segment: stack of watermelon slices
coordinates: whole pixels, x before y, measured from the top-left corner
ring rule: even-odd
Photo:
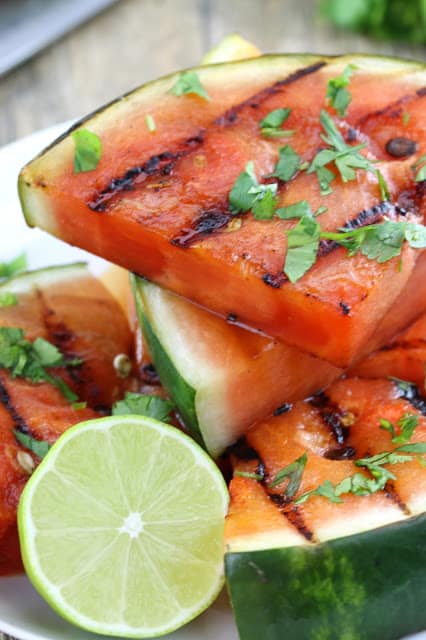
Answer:
[[[424,318],[418,319],[426,310],[426,253],[407,241],[383,262],[371,251],[352,251],[331,240],[321,241],[315,263],[295,282],[282,271],[292,245],[288,233],[298,221],[275,216],[266,219],[230,206],[230,193],[252,161],[259,187],[276,183],[276,207],[283,208],[307,200],[312,211],[327,208],[318,219],[325,233],[396,222],[422,225],[426,209],[426,191],[421,167],[426,148],[426,68],[421,64],[394,59],[363,56],[328,57],[310,56],[267,56],[191,70],[206,95],[172,90],[189,75],[173,74],[134,91],[75,126],[95,133],[102,142],[102,155],[94,170],[73,173],[75,142],[70,131],[22,170],[18,186],[27,222],[129,269],[144,339],[161,380],[175,402],[185,425],[215,458],[231,446],[231,506],[225,533],[228,586],[241,638],[383,639],[393,639],[426,627],[426,614],[421,604],[426,592],[424,545],[426,478],[423,462],[426,406],[416,383],[422,382]],[[338,177],[339,163],[327,165],[336,175],[326,196],[315,172],[305,171],[326,145],[319,115],[324,107],[348,146],[364,145],[361,152],[381,173],[358,169],[347,182]],[[347,113],[339,118],[325,98],[331,80],[341,78],[350,64],[353,69]],[[286,125],[292,137],[266,136],[259,123],[277,109],[291,109]],[[291,178],[271,177],[287,143],[299,158]],[[388,376],[407,378],[407,382],[389,381]],[[309,245],[304,235],[301,252]]]

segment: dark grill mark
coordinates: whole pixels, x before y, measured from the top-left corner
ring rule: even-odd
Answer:
[[[281,92],[281,89],[293,83],[306,76],[314,73],[326,65],[326,62],[319,62],[307,67],[299,69],[283,79],[276,82],[272,85],[263,89],[256,94],[245,101],[228,110],[214,121],[214,124],[221,126],[228,126],[233,124],[237,121],[239,113],[247,107],[256,109],[270,96]]]
[[[420,97],[426,96],[426,87],[424,87],[422,88],[417,90],[416,94]]]
[[[346,446],[348,447],[333,448],[329,449],[325,452],[324,457],[331,460],[350,460],[356,458],[356,451],[354,447]]]
[[[357,128],[360,128],[371,119],[383,116],[394,118],[400,117],[403,111],[402,106],[426,95],[426,88],[417,90],[415,93],[405,95],[389,104],[381,109],[372,112],[364,115],[357,123]]]
[[[10,396],[3,382],[4,381],[0,381],[0,402],[4,407],[10,416],[13,421],[15,429],[25,434],[30,434],[31,430],[25,419],[21,416],[13,405],[11,401]]]
[[[350,314],[351,309],[350,305],[349,305],[342,301],[340,301],[339,304],[340,307],[344,316],[346,316]]]
[[[160,385],[160,380],[158,374],[153,364],[151,363],[145,365],[141,367],[140,372],[141,377],[142,381],[148,384],[153,385]]]
[[[414,383],[401,383],[394,379],[394,383],[399,391],[399,397],[400,397],[406,400],[418,411],[424,416],[426,417],[426,400],[422,397],[418,388]]]
[[[281,405],[274,410],[273,415],[275,416],[279,416],[289,412],[292,408],[293,407],[292,403],[287,402],[282,405]]]
[[[265,284],[274,288],[278,289],[288,280],[284,273],[280,272],[276,274],[267,273],[262,276],[262,279]]]
[[[235,313],[231,313],[228,313],[226,317],[227,322],[231,323],[236,323],[238,320],[238,315]]]
[[[393,484],[388,482],[385,488],[385,493],[386,497],[392,500],[401,510],[406,516],[410,516],[411,513],[408,507],[402,499]]]
[[[330,428],[338,444],[344,444],[349,435],[349,428],[345,426],[342,422],[342,417],[343,417],[338,408],[334,409],[324,410],[320,411],[320,415],[325,424]]]
[[[399,158],[404,157],[408,157],[416,153],[418,146],[416,142],[408,138],[400,137],[396,137],[391,139],[386,143],[385,148],[388,154],[394,157]]]
[[[298,507],[294,507],[290,510],[284,511],[283,514],[287,519],[299,532],[304,538],[310,542],[315,542],[315,537],[313,531],[310,530],[305,522],[302,514]]]
[[[169,175],[172,171],[177,161],[191,151],[193,147],[198,144],[202,144],[203,138],[203,134],[190,138],[183,143],[184,149],[174,153],[167,151],[151,157],[144,164],[131,168],[122,176],[117,178],[113,178],[107,187],[98,193],[88,205],[91,210],[98,212],[103,212],[112,198],[118,193],[124,191],[132,191],[135,185],[141,183],[148,177],[156,174],[161,175]]]
[[[231,217],[231,213],[218,210],[209,210],[204,212],[197,218],[193,222],[190,229],[184,230],[179,235],[174,237],[171,241],[172,244],[181,248],[187,248],[204,237],[212,234],[221,229],[227,225]]]

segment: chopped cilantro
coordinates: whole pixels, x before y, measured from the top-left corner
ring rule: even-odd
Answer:
[[[9,327],[0,327],[0,367],[8,370],[13,378],[20,377],[35,383],[45,381],[59,389],[70,402],[76,402],[78,397],[59,376],[49,373],[46,368],[77,366],[81,364],[81,360],[66,361],[64,357],[56,347],[42,338],[37,338],[33,343],[24,338],[24,333],[22,329]]]
[[[320,119],[323,130],[321,137],[323,141],[327,144],[328,148],[320,150],[313,159],[306,173],[316,173],[320,187],[323,196],[332,192],[330,185],[336,176],[326,165],[333,164],[338,171],[344,183],[356,179],[356,169],[362,169],[366,171],[375,171],[374,166],[371,161],[359,153],[360,150],[366,147],[366,142],[355,146],[347,145],[331,117],[325,110],[321,110]]]
[[[277,163],[271,176],[276,177],[285,182],[289,181],[300,169],[301,161],[300,157],[289,144],[279,149],[279,158]]]
[[[388,186],[384,177],[381,171],[380,170],[376,170],[376,175],[377,177],[380,190],[381,198],[382,201],[389,201],[392,199],[391,198]]]
[[[402,117],[403,125],[406,126],[407,126],[411,118],[411,114],[409,112],[405,111],[402,113]]]
[[[41,459],[45,457],[51,447],[51,446],[48,442],[35,439],[29,435],[16,430],[15,429],[14,434],[19,443],[32,452]]]
[[[260,185],[254,172],[254,163],[250,160],[246,166],[245,170],[241,173],[234,184],[229,196],[229,204],[231,213],[235,214],[248,211],[252,208],[254,216],[260,219],[265,219],[272,218],[275,210],[275,195],[277,191],[277,183]]]
[[[258,123],[262,134],[266,137],[288,137],[294,134],[294,130],[285,130],[281,128],[282,124],[287,120],[291,112],[291,108],[280,108],[272,111]]]
[[[240,477],[257,480],[257,481],[261,481],[263,480],[263,476],[261,474],[252,472],[236,470],[234,473],[235,478],[236,477]]]
[[[340,117],[345,117],[347,109],[351,101],[351,95],[346,87],[349,85],[350,79],[356,66],[352,64],[348,64],[340,76],[333,78],[328,81],[326,97],[328,102],[336,111]]]
[[[8,307],[17,305],[18,301],[16,296],[14,293],[10,292],[3,292],[5,293],[0,293],[0,308],[3,307]]]
[[[413,169],[418,169],[418,170],[415,177],[415,181],[418,182],[426,181],[426,153],[419,158],[419,160],[413,165]]]
[[[335,490],[335,485],[332,484],[330,480],[326,480],[320,485],[315,489],[307,492],[298,497],[294,502],[295,505],[300,505],[307,501],[310,497],[317,496],[322,496],[329,499],[332,502],[339,503],[343,502],[342,499],[337,496]]]
[[[277,472],[273,480],[268,484],[268,488],[273,488],[275,487],[285,480],[288,479],[287,485],[284,491],[284,497],[290,500],[297,492],[300,486],[303,474],[307,461],[307,453],[305,453],[289,465]]]
[[[120,415],[133,414],[147,416],[163,422],[170,422],[170,414],[175,405],[170,401],[154,395],[145,395],[131,392],[127,392],[123,400],[116,402],[112,409],[112,415]]]
[[[23,271],[27,268],[27,261],[26,254],[20,254],[20,255],[8,262],[0,263],[0,280],[6,280]]]
[[[304,215],[295,227],[287,232],[287,251],[283,271],[292,283],[296,282],[299,279],[312,267],[316,260],[317,256],[321,232],[319,223],[310,215]]]
[[[156,131],[156,126],[155,121],[152,115],[151,114],[147,114],[145,117],[145,120],[148,131],[152,133]]]
[[[88,172],[94,170],[98,165],[101,157],[102,149],[102,143],[100,137],[87,129],[78,129],[71,134],[74,141],[75,148],[74,157],[74,173]]]
[[[196,95],[208,101],[211,99],[202,84],[196,72],[192,71],[187,71],[180,74],[179,78],[170,90],[171,93],[179,97],[185,95],[191,94]]]
[[[390,452],[385,452],[361,459],[355,460],[355,465],[363,468],[370,473],[370,477],[362,473],[356,473],[344,479],[339,483],[335,485],[328,480],[315,489],[305,493],[300,496],[295,500],[294,504],[302,504],[311,497],[315,495],[319,495],[327,498],[333,502],[342,502],[340,495],[348,493],[360,496],[364,496],[373,494],[384,489],[389,480],[395,480],[396,476],[383,465],[392,465],[405,463],[413,460],[413,456],[407,454],[413,454],[420,456],[426,454],[426,442],[415,443],[405,444],[397,448]]]
[[[396,424],[399,429],[398,433],[394,425],[389,420],[385,419],[380,419],[380,428],[389,432],[392,437],[392,443],[401,444],[408,442],[411,438],[415,429],[418,425],[419,420],[416,414],[405,414],[398,420]]]
[[[310,205],[307,200],[303,200],[296,203],[283,207],[277,209],[275,213],[281,219],[299,219],[305,216],[316,217],[326,212],[327,208],[321,205],[314,214],[312,211]]]

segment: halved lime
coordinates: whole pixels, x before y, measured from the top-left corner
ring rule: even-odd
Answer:
[[[227,488],[219,470],[203,450],[188,437],[176,429],[152,419],[139,416],[114,416],[81,423],[66,432],[53,447],[28,482],[19,504],[18,521],[24,565],[32,584],[57,612],[73,624],[101,634],[140,638],[160,635],[174,630],[197,616],[215,599],[223,584],[223,560],[222,537],[228,498]]]

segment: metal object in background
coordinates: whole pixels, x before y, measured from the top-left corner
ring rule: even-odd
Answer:
[[[118,0],[0,0],[0,76],[19,64],[78,25]]]

